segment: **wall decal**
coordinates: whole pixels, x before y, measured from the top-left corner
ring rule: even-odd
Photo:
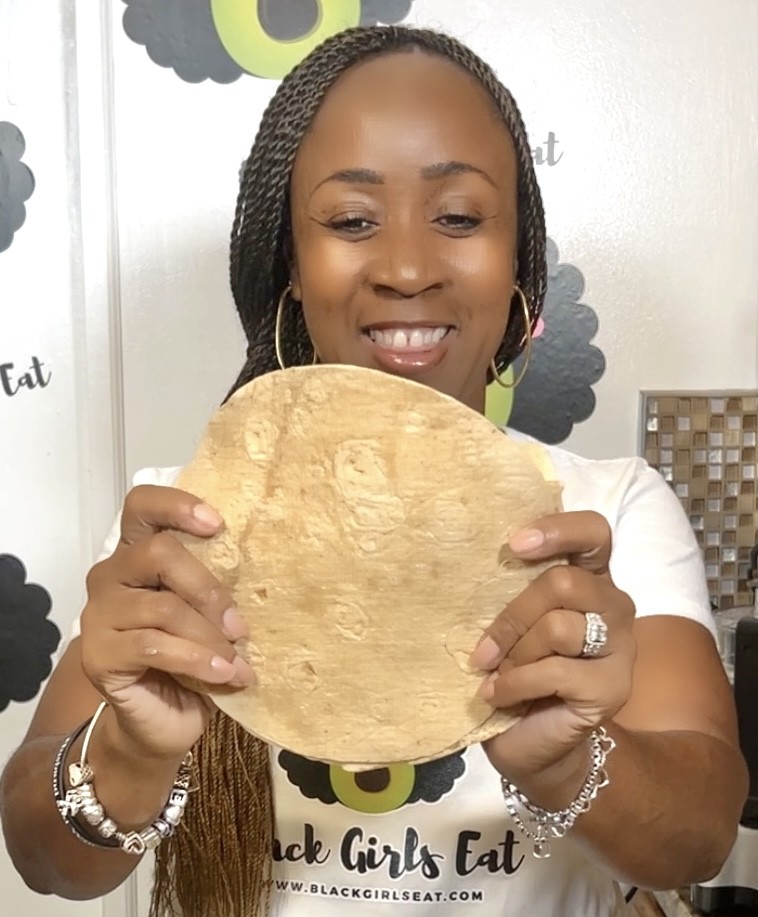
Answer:
[[[146,48],[148,55],[158,65],[172,69],[184,81],[194,83],[208,79],[220,83],[231,83],[245,73],[265,78],[280,79],[314,47],[329,36],[351,26],[381,23],[390,24],[401,22],[410,12],[413,0],[123,0],[127,7],[123,16],[123,27],[128,37]]]
[[[536,330],[529,369],[515,392],[505,390],[493,383],[488,387],[486,414],[495,424],[506,424],[543,442],[553,444],[561,442],[569,436],[574,424],[585,420],[592,414],[596,402],[592,387],[603,374],[605,367],[605,358],[600,349],[590,343],[598,329],[598,317],[590,307],[579,302],[584,290],[584,279],[579,269],[570,264],[560,264],[558,247],[552,239],[547,240],[548,289],[542,316],[543,324]],[[523,361],[521,356],[504,377],[504,382],[520,371]]]
[[[32,195],[35,185],[34,177],[31,171],[21,160],[26,148],[25,140],[19,128],[10,122],[0,121],[0,253],[11,247],[15,232],[25,223],[26,211],[24,203]]]
[[[288,751],[280,751],[277,760],[292,785],[298,788],[303,796],[330,805],[338,803],[355,811],[376,814],[390,811],[419,802],[435,803],[452,790],[455,783],[465,772],[465,749],[443,758],[417,765],[397,764],[357,774],[341,767],[307,759]]]
[[[9,397],[14,397],[22,391],[29,391],[46,388],[50,382],[52,374],[46,368],[44,363],[36,356],[32,356],[28,368],[10,361],[0,363],[0,394]]]
[[[57,649],[61,636],[59,629],[48,617],[51,606],[51,597],[42,586],[25,582],[27,573],[22,562],[14,555],[0,554],[0,712],[12,701],[28,701],[36,696],[42,683],[50,674],[52,667],[51,655]]]

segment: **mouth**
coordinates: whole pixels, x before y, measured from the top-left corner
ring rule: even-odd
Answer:
[[[396,324],[382,323],[364,327],[362,331],[363,338],[367,343],[375,360],[382,368],[397,374],[412,374],[438,365],[446,355],[455,327],[447,324]]]

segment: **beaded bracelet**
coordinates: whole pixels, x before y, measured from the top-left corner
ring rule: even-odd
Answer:
[[[53,790],[57,808],[63,820],[79,839],[91,846],[109,849],[120,849],[127,853],[139,856],[158,846],[163,839],[172,835],[183,817],[189,794],[192,790],[192,753],[188,752],[180,767],[168,800],[159,817],[150,825],[141,831],[123,832],[106,814],[95,794],[93,783],[94,773],[87,761],[89,743],[96,724],[107,704],[102,701],[93,717],[81,726],[65,740],[56,757],[53,769]],[[64,790],[63,765],[70,747],[86,729],[79,762],[68,766],[70,789]],[[80,813],[87,824],[95,828],[96,834],[88,833],[75,818]]]
[[[505,778],[501,778],[502,791],[509,814],[522,833],[533,842],[533,855],[537,858],[549,858],[551,854],[551,838],[561,838],[571,829],[578,816],[588,811],[599,791],[610,782],[604,767],[608,754],[616,747],[616,743],[603,726],[597,728],[590,734],[591,762],[588,774],[576,798],[566,809],[551,812],[535,805],[512,783]],[[518,807],[522,809],[534,829],[527,824]]]

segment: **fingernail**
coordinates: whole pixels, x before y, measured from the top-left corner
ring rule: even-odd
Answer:
[[[253,684],[255,680],[255,676],[253,671],[249,664],[241,656],[236,655],[232,663],[235,672],[235,676],[232,682],[243,687]]]
[[[223,521],[220,515],[211,507],[205,503],[197,503],[192,510],[193,517],[204,526],[213,528],[217,528],[221,525]]]
[[[491,637],[487,636],[482,639],[473,652],[470,657],[469,662],[472,667],[478,669],[492,669],[497,665],[502,655],[502,651],[496,642]]]
[[[498,677],[498,673],[492,673],[483,680],[477,692],[477,696],[484,701],[489,701],[494,696],[495,688],[495,684]]]
[[[211,669],[223,677],[230,678],[235,674],[235,670],[233,664],[220,656],[214,656],[210,662]]]
[[[222,616],[222,626],[224,633],[230,641],[235,641],[243,637],[248,635],[248,628],[245,622],[236,609],[232,607],[226,610]]]
[[[536,550],[542,546],[545,540],[545,536],[543,532],[537,529],[522,529],[517,532],[510,538],[509,543],[512,550],[518,553],[528,553]]]

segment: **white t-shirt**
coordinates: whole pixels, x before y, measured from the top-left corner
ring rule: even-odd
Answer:
[[[554,843],[551,859],[536,860],[505,810],[499,778],[478,745],[446,758],[415,767],[411,780],[397,768],[373,777],[378,785],[366,786],[366,780],[272,747],[271,756],[276,822],[273,917],[373,917],[395,913],[418,917],[521,917],[610,917],[625,912],[622,892],[609,875],[589,861],[570,836]],[[595,510],[607,518],[614,534],[611,573],[616,584],[633,598],[638,616],[670,614],[693,618],[714,633],[700,550],[679,501],[658,474],[639,458],[599,461],[583,459],[557,447],[547,447],[563,489],[564,510]],[[173,484],[180,469],[146,469],[135,476],[134,483]],[[103,557],[113,551],[119,537],[116,524],[104,547]]]

